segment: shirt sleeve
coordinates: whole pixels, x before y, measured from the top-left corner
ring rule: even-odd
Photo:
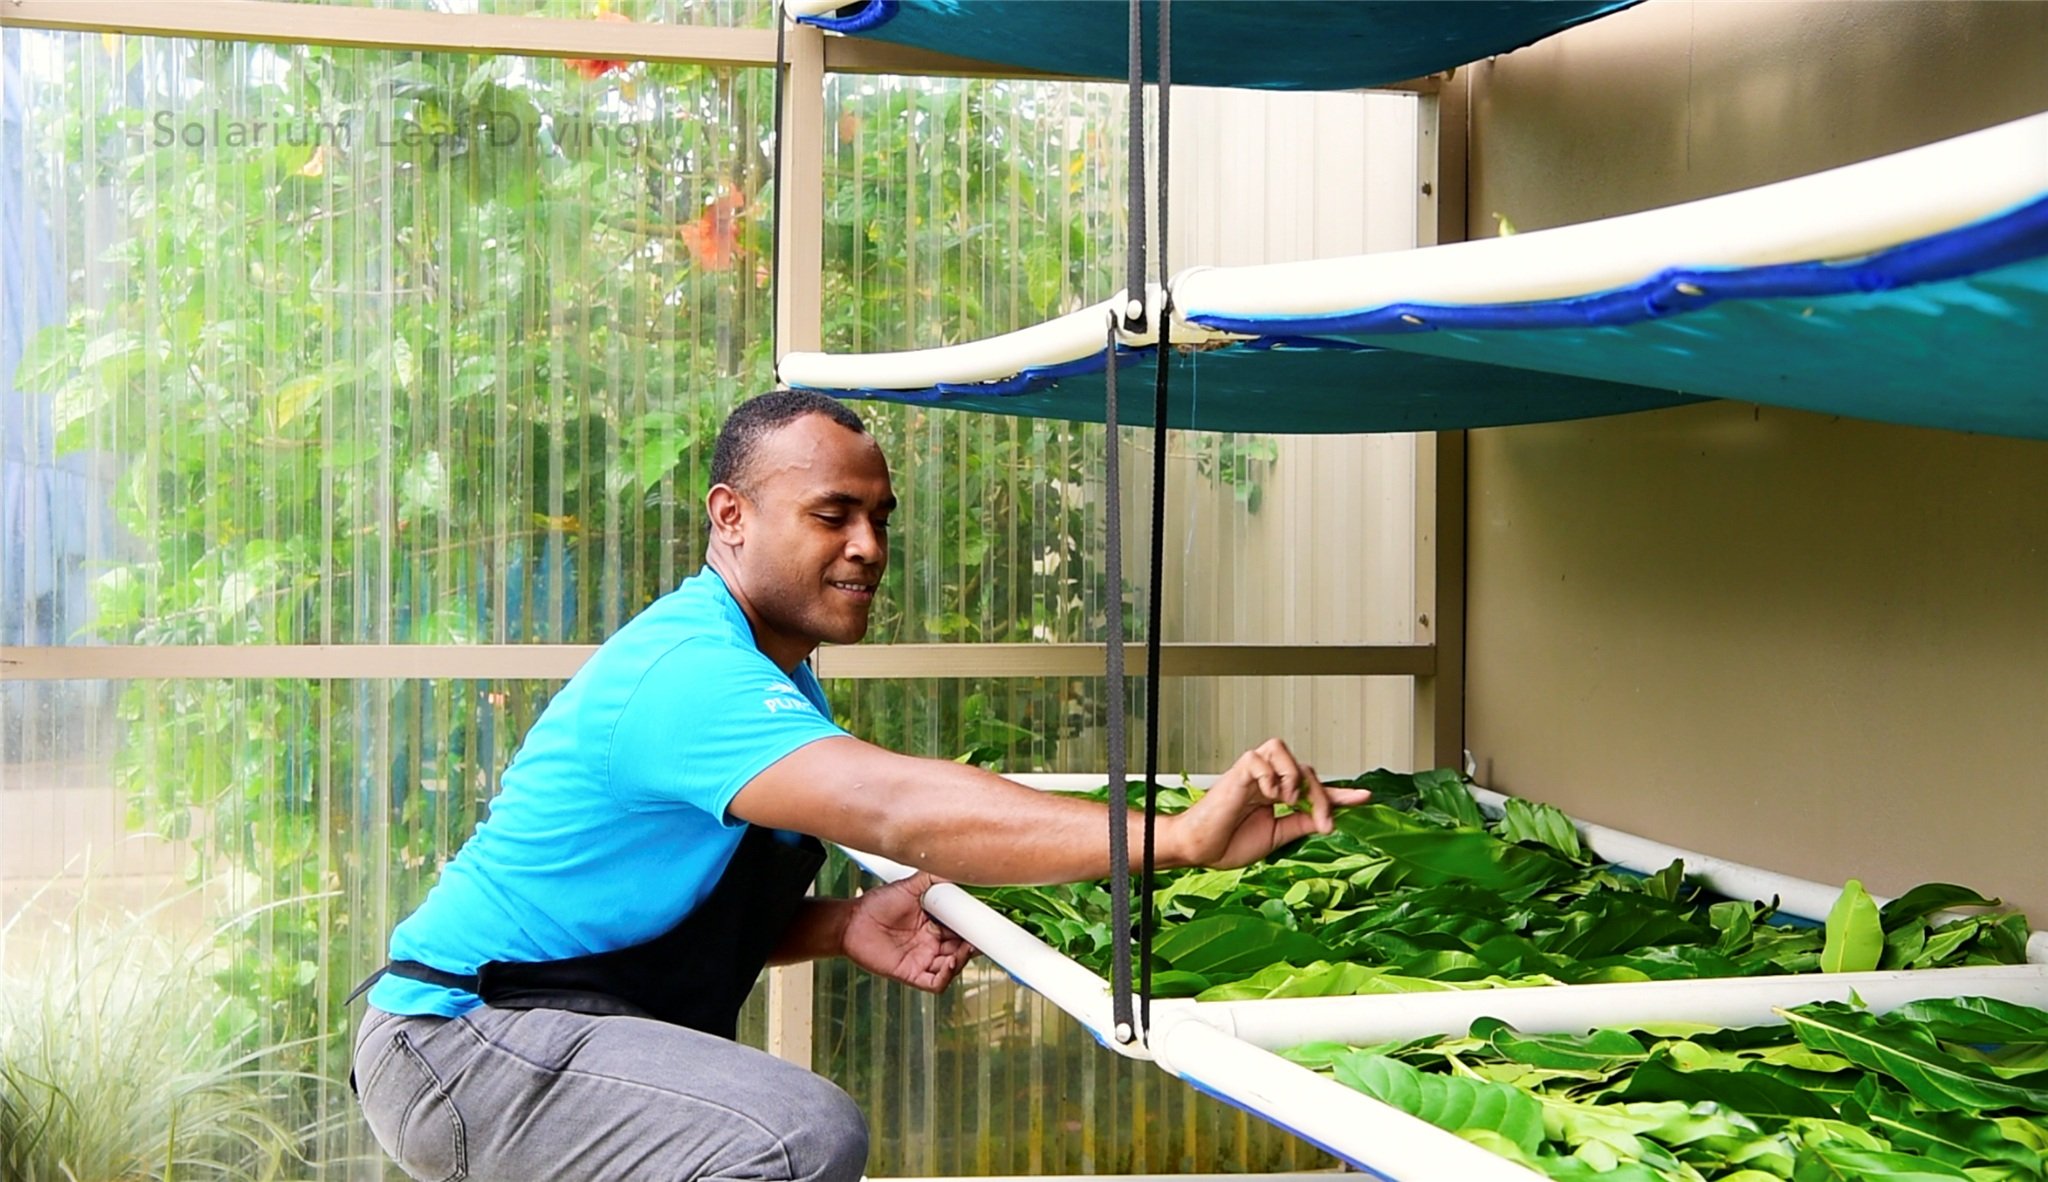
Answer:
[[[654,663],[621,710],[611,741],[609,778],[619,803],[634,810],[682,804],[700,808],[731,827],[743,824],[725,812],[732,798],[759,773],[788,754],[815,740],[846,735],[813,701],[814,685],[785,674],[762,654],[721,645],[692,643],[679,646]]]

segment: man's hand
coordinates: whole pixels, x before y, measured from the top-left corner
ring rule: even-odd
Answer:
[[[971,945],[928,915],[922,907],[923,896],[937,880],[925,872],[867,891],[854,904],[842,936],[842,952],[850,960],[871,972],[935,994],[946,988],[976,952]]]
[[[1261,860],[1280,847],[1312,833],[1329,833],[1333,827],[1333,808],[1364,804],[1370,797],[1369,790],[1325,787],[1312,768],[1298,763],[1283,741],[1274,738],[1243,754],[1206,794],[1185,812],[1162,820],[1161,846],[1179,863],[1228,870]],[[1306,799],[1308,810],[1276,816],[1274,805],[1296,805]]]

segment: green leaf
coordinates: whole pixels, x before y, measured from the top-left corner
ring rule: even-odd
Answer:
[[[1684,882],[1684,865],[1682,859],[1674,859],[1671,863],[1652,875],[1642,880],[1641,888],[1644,893],[1669,902],[1676,902],[1682,893]]]
[[[65,324],[52,324],[38,331],[25,349],[17,366],[13,384],[19,390],[31,393],[41,393],[55,390],[67,380],[75,368],[79,354],[70,327]]]
[[[271,417],[276,428],[281,431],[289,426],[301,413],[317,404],[324,382],[320,375],[302,375],[283,383],[276,388],[271,399]]]
[[[1821,954],[1822,972],[1868,972],[1876,968],[1884,952],[1884,935],[1878,907],[1858,879],[1849,879],[1826,918],[1826,941]]]
[[[1354,994],[1363,977],[1376,970],[1347,962],[1332,964],[1326,961],[1299,967],[1282,963],[1270,965],[1239,981],[1211,986],[1199,996],[1202,1001],[1256,1000],[1279,997],[1346,995]]]
[[[1359,1053],[1335,1059],[1333,1069],[1339,1082],[1447,1131],[1483,1130],[1497,1134],[1533,1158],[1544,1136],[1543,1109],[1536,1099],[1508,1085],[1466,1078],[1427,1074],[1387,1056]]]
[[[1865,1149],[1846,1145],[1825,1143],[1800,1151],[1792,1182],[1937,1182],[1958,1178],[1969,1182],[1970,1176],[1958,1168],[1914,1154]]]
[[[1357,1053],[1359,1048],[1343,1042],[1324,1040],[1281,1049],[1277,1052],[1281,1057],[1300,1066],[1316,1071],[1330,1071],[1338,1059]]]
[[[1979,917],[1952,922],[1932,932],[1921,951],[1910,960],[1907,967],[1912,968],[1938,967],[1945,964],[1977,936],[1983,922]]]
[[[1889,1018],[1920,1025],[1934,1038],[1946,1041],[1979,1044],[2048,1044],[2048,1011],[1990,997],[1930,998],[1911,1002],[1890,1011]]]
[[[1511,797],[1506,800],[1502,819],[1497,831],[1504,840],[1516,842],[1531,842],[1547,846],[1575,862],[1584,862],[1586,857],[1578,832],[1568,816],[1553,806]]]
[[[1425,812],[1440,817],[1453,826],[1475,829],[1484,828],[1485,818],[1460,775],[1445,768],[1416,773],[1414,780],[1420,806]]]
[[[1627,1032],[1618,1030],[1599,1030],[1583,1036],[1538,1033],[1524,1034],[1496,1018],[1484,1017],[1472,1023],[1471,1036],[1485,1039],[1493,1050],[1508,1060],[1542,1068],[1611,1073],[1624,1064],[1641,1060],[1648,1052],[1641,1042]]]
[[[1170,969],[1153,971],[1152,978],[1153,994],[1160,997],[1194,997],[1210,987],[1209,979],[1199,974]]]
[[[1155,893],[1155,904],[1161,912],[1186,900],[1197,900],[1211,902],[1224,898],[1237,890],[1245,875],[1244,869],[1227,870],[1199,870],[1182,875]]]
[[[1244,974],[1278,962],[1305,963],[1332,959],[1328,949],[1313,937],[1252,914],[1232,913],[1202,916],[1167,929],[1154,942],[1154,952],[1174,968],[1213,977],[1224,974]]]
[[[1886,970],[1904,969],[1925,951],[1928,933],[1925,923],[1911,922],[1885,932],[1884,940],[1885,944],[1879,967]]]
[[[1846,1118],[1857,1120],[1901,1150],[1920,1153],[1954,1165],[1997,1164],[2015,1165],[2038,1175],[2044,1164],[2039,1154],[2007,1138],[1999,1127],[1975,1114],[1919,1111],[1906,1096],[1883,1086],[1875,1076],[1866,1076],[1855,1091],[1853,1105],[1843,1111]]]
[[[1755,905],[1748,902],[1730,900],[1712,904],[1709,908],[1709,923],[1720,936],[1716,946],[1725,953],[1746,945],[1757,924]]]
[[[1670,945],[1704,943],[1710,932],[1682,912],[1659,898],[1635,894],[1602,894],[1583,898],[1557,935],[1537,941],[1544,951],[1554,956],[1588,960],[1610,955]]]
[[[2048,1121],[2015,1116],[2000,1117],[1993,1122],[2003,1136],[2039,1155],[2044,1162],[2048,1162]]]
[[[1420,884],[1465,883],[1494,890],[1511,900],[1528,897],[1543,887],[1571,873],[1571,866],[1549,853],[1506,843],[1480,831],[1455,830],[1405,833],[1387,833],[1373,839],[1373,845],[1392,858],[1410,880]]]
[[[659,432],[651,435],[642,442],[635,464],[635,479],[641,488],[652,488],[680,462],[686,449],[694,442],[693,437],[685,432]]]
[[[1924,1032],[1909,1023],[1892,1021],[1836,1003],[1818,1003],[1778,1012],[1790,1023],[1801,1042],[1814,1049],[1835,1053],[1859,1066],[1880,1072],[1903,1085],[1923,1106],[1943,1112],[2014,1108],[2048,1113],[2048,1081],[2004,1080],[1987,1069],[1940,1050]]]
[[[1837,1111],[1824,1100],[1811,1093],[1762,1072],[1727,1070],[1680,1071],[1666,1055],[1652,1056],[1634,1071],[1620,1095],[1628,1100],[1701,1102],[1710,1100],[1772,1128],[1796,1117],[1834,1117]]]
[[[2001,900],[1986,897],[1971,889],[1947,883],[1924,883],[1914,887],[1880,908],[1882,925],[1888,933],[1945,910],[1967,907],[1993,907],[2001,905]]]
[[[1568,1157],[1559,1159],[1540,1159],[1539,1163],[1544,1173],[1555,1182],[1669,1182],[1667,1175],[1639,1162],[1619,1163],[1603,1168],[1580,1157]],[[1741,1174],[1724,1177],[1717,1182],[1783,1182],[1777,1175],[1762,1174],[1753,1179],[1742,1176],[1756,1173],[1744,1170]]]

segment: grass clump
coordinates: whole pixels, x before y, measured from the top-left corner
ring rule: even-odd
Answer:
[[[25,937],[15,935],[8,950],[16,969],[0,973],[0,1178],[10,1182],[177,1182],[181,1179],[268,1182],[295,1158],[296,1136],[276,1118],[279,1078],[261,1064],[272,1048],[252,1046],[251,1029],[237,1020],[231,998],[208,971],[208,949],[197,941],[178,942],[153,928],[150,914],[94,918],[82,904],[33,942],[33,952],[21,956]]]

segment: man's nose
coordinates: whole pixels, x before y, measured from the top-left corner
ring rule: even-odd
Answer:
[[[887,539],[871,521],[861,521],[850,527],[846,549],[847,557],[864,564],[872,565],[883,561],[887,552]]]

